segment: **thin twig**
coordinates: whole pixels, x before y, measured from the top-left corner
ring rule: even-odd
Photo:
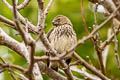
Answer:
[[[105,76],[93,66],[88,64],[88,63],[81,58],[77,53],[74,53],[73,55],[75,59],[80,60],[81,65],[82,65],[91,71],[102,79],[105,80],[111,80]]]
[[[17,80],[9,68],[8,70],[10,71],[8,73],[10,74],[13,80]]]
[[[28,78],[21,74],[12,70],[9,70],[11,73],[16,75],[20,78],[18,79],[24,80],[28,80]]]
[[[100,52],[99,48],[97,44],[98,38],[98,33],[96,33],[96,35],[94,37],[90,38],[90,39],[94,45],[95,47],[95,49],[97,53],[99,61],[100,68],[103,73],[104,73],[104,68],[103,64],[101,50]],[[83,1],[84,0],[81,0],[81,6],[82,18],[84,25],[85,30],[87,34],[88,36],[89,34],[89,33],[86,22],[84,14]],[[94,12],[95,20],[95,27],[94,28],[98,27],[97,26],[97,11],[96,13],[97,9],[97,4]]]
[[[7,5],[7,7],[11,10],[12,10],[12,6],[5,0],[2,1]]]
[[[69,53],[71,52],[78,46],[85,43],[85,41],[86,41],[93,37],[96,32],[98,32],[98,30],[99,30],[109,21],[113,18],[116,14],[115,14],[120,7],[120,5],[107,19],[96,28],[86,37],[81,38],[83,39],[78,40],[78,42],[74,45],[67,51],[61,54],[60,56],[61,58],[65,56]]]
[[[92,65],[93,65],[91,60],[89,56],[86,56],[87,60],[88,58],[88,63]]]
[[[17,51],[17,53],[22,55],[25,56],[25,59],[27,59],[28,63],[30,63],[30,61],[29,61],[29,56],[26,56],[26,55],[29,55],[28,52],[26,51],[26,47],[24,47],[24,45],[22,45],[21,44],[13,39],[12,39],[10,37],[7,36],[8,37],[2,38],[1,44],[3,44],[16,51]],[[28,22],[28,27],[29,27],[29,29],[32,32],[36,34],[37,33],[38,34],[39,32],[37,32],[38,31],[32,23]],[[19,12],[17,12],[17,15],[18,15],[19,19],[22,23],[26,24],[26,19],[21,14],[19,14]],[[55,74],[55,76],[57,75],[57,78],[62,80],[66,80],[66,78],[65,77],[63,78],[63,77],[61,77],[61,75],[59,73]],[[49,75],[49,72],[46,71],[48,69],[45,69],[45,73],[51,77],[52,75]],[[3,31],[2,31],[0,36],[4,37],[4,35],[3,35]],[[9,8],[12,9],[12,6],[9,5],[7,5]],[[41,67],[42,67],[41,70],[44,69],[44,66],[42,64]],[[38,72],[37,74],[34,75],[36,75],[39,76]],[[10,25],[12,22],[10,22]],[[52,77],[54,79],[55,77]],[[12,42],[11,44],[10,42]],[[38,77],[37,79],[39,79]],[[15,26],[13,25],[13,26]],[[7,42],[7,41],[9,41]],[[52,74],[52,72],[51,73]],[[5,0],[4,0],[5,1]],[[8,4],[8,3],[7,4]],[[0,29],[1,30],[1,29]],[[6,36],[6,35],[5,35]],[[6,39],[7,38],[7,39]],[[10,39],[9,38],[10,38]],[[5,40],[4,39],[5,39]],[[39,72],[39,71],[38,71]]]
[[[42,41],[46,48],[47,49],[51,50],[53,52],[51,54],[55,56],[59,56],[57,52],[54,48],[52,48],[47,38],[45,33],[41,33],[43,34],[40,36],[41,41]],[[68,66],[65,62],[64,60],[60,60],[59,62],[62,67],[65,68],[64,71],[65,72],[68,79],[69,80],[73,80],[73,76],[71,72],[68,67]]]
[[[98,25],[97,19],[97,15],[98,3],[96,3],[95,6],[94,13],[94,17],[95,25]]]
[[[42,17],[38,22],[38,29],[41,29],[41,32],[39,32],[40,38],[44,45],[45,45],[46,49],[50,49],[53,53],[52,54],[56,56],[57,56],[57,53],[55,49],[51,47],[51,46],[48,40],[44,31],[45,23],[46,15],[44,15],[41,13],[39,14],[38,15],[38,16],[43,15],[40,17]],[[64,69],[64,73],[65,72],[68,79],[69,80],[73,80],[73,76],[71,72],[68,68],[68,66],[65,62],[64,60],[60,60],[59,62],[60,64],[63,68],[67,68],[68,69]],[[39,4],[44,1],[38,0],[39,11],[40,9],[40,12],[42,8],[43,10],[43,6]],[[49,9],[49,4],[48,7]],[[49,10],[48,8],[47,11]],[[50,4],[50,6],[51,6],[51,5]]]
[[[79,65],[80,64],[80,60],[78,60],[74,62],[69,64],[69,66]]]
[[[44,26],[43,22],[44,24],[44,0],[37,0],[38,4],[38,24],[37,25],[39,28],[39,30],[41,26]],[[43,28],[42,27],[42,29],[43,29]]]
[[[101,50],[105,48],[113,39],[114,38],[114,34],[112,34],[108,39],[101,43],[100,48]],[[119,32],[120,28],[120,26],[116,29],[116,36]],[[120,25],[120,23],[118,23],[119,25]]]
[[[27,71],[26,69],[20,66],[11,64],[6,64],[0,63],[0,66],[3,68],[13,68],[18,70],[24,73]]]
[[[89,33],[87,25],[85,18],[85,16],[83,4],[83,0],[81,0],[81,11],[82,17],[84,28],[87,34],[88,36],[89,34]]]
[[[19,10],[23,9],[28,5],[31,0],[24,0],[23,4],[22,2],[18,7],[17,5],[17,10]]]
[[[15,76],[9,71],[8,73],[10,74],[13,79],[14,80],[16,80]],[[0,58],[5,65],[6,63],[0,56]],[[1,71],[1,72],[5,71],[5,68]],[[7,69],[10,70],[10,68]]]
[[[95,80],[102,80],[100,78],[95,75],[88,73],[87,71],[78,69],[77,66],[71,66],[70,68],[71,70],[76,72],[81,75],[88,78],[88,79]]]
[[[95,29],[96,30],[92,32],[91,35],[90,35],[83,39],[83,42],[84,44],[84,41],[88,40],[89,38],[93,37],[93,35],[102,27]],[[82,44],[82,42],[78,42],[78,45],[77,43],[75,47],[74,45],[74,48],[74,49],[72,49],[73,51],[75,48],[77,46],[80,44]],[[19,17],[20,18],[22,22],[24,22],[25,25],[24,18],[21,18]],[[42,35],[44,36],[44,31]],[[30,23],[27,24],[32,25]],[[43,37],[43,38],[47,38],[45,37],[47,36]],[[18,14],[18,13],[17,12],[17,14]],[[114,17],[114,16],[113,15],[113,17]],[[44,27],[44,26],[43,25],[43,27]],[[69,51],[68,50],[68,52],[69,52]],[[56,53],[56,52],[55,51],[55,53]],[[66,53],[67,53],[67,52],[66,51]]]
[[[17,7],[16,2],[16,0],[12,0],[13,5],[13,9],[14,19],[15,24],[19,31],[19,32],[21,35],[26,44],[30,44],[28,42],[27,36],[23,28],[19,26],[18,19],[16,5]]]
[[[18,6],[14,3],[17,3],[15,1],[17,0],[12,0],[13,6],[13,12],[16,26],[18,29],[22,37],[25,42],[25,44],[30,46],[30,62],[28,70],[28,75],[30,80],[32,80],[32,76],[31,76],[34,64],[34,54],[35,48],[35,44],[34,40],[30,37],[30,35],[25,32],[23,28],[20,27],[18,23],[17,10],[16,6]]]
[[[44,15],[47,15],[49,10],[50,10],[51,6],[52,6],[53,0],[50,0],[44,12]]]
[[[34,26],[29,20],[28,23],[29,30],[35,34],[38,34],[40,32],[36,32],[39,30],[35,27],[37,26]],[[16,9],[16,14],[18,18],[22,23],[23,24],[25,25],[26,24],[26,20]],[[2,1],[7,5],[9,9],[13,12],[13,7],[5,0]]]
[[[5,62],[1,56],[0,59],[4,64]]]
[[[109,53],[110,45],[107,45],[103,51],[102,50],[102,55],[103,59],[104,69],[106,67],[106,63],[108,54]],[[107,37],[109,38],[111,35],[111,28],[108,29],[108,33]]]
[[[31,62],[28,60],[30,60],[28,51],[27,50],[24,44],[22,44],[15,40],[9,36],[8,37],[8,33],[7,35],[0,27],[0,45],[3,45],[10,48],[12,50],[19,54],[20,56],[24,56],[24,57],[28,62],[29,63]],[[34,74],[35,77],[33,78],[37,79],[42,80],[40,77],[39,73],[39,69],[35,69],[38,67],[40,68],[40,71],[42,71],[51,78],[53,79],[57,79],[58,80],[58,79],[63,80],[67,80],[67,78],[63,76],[57,72],[56,72],[48,67],[47,67],[45,63],[41,62],[39,61],[38,63],[40,62],[40,64],[38,64],[39,66],[36,66],[37,63],[35,63],[34,68],[35,70],[32,71],[36,74]],[[21,72],[26,73],[26,71],[29,69],[25,69],[25,71],[21,70],[23,71],[20,70]],[[38,78],[35,78],[36,77]]]
[[[117,62],[119,70],[120,68],[120,60],[118,52],[118,42],[117,37],[115,29],[116,31],[116,29],[114,25],[115,25],[113,21],[113,26],[112,27],[114,34],[114,42],[115,46],[114,47],[115,55]]]
[[[48,60],[53,61],[59,61],[61,59],[58,57],[51,57],[45,56],[37,57],[38,56],[34,57],[35,61],[35,62]]]
[[[81,44],[85,43],[85,41],[93,37],[96,32],[100,29],[109,21],[113,18],[116,14],[115,14],[120,7],[119,5],[118,7],[106,20],[96,28],[86,37],[83,38],[77,42],[78,43],[73,46],[71,47],[73,48],[71,48],[67,51],[63,53],[62,53],[61,57],[65,56],[72,51],[78,46]],[[95,71],[89,68],[87,69],[89,69],[96,74],[98,74],[99,77],[100,76],[102,79],[103,74],[99,75],[99,73],[98,73]],[[101,77],[101,75],[102,75],[102,76]]]
[[[103,74],[105,74],[103,61],[102,56],[102,52],[99,47],[98,44],[99,41],[100,43],[100,37],[99,32],[97,32],[93,39],[95,44],[95,48],[97,52],[97,55],[99,60],[100,70],[101,70]],[[96,3],[95,6],[94,13],[94,17],[95,25],[92,27],[94,28],[98,27],[97,18],[97,11],[98,3]]]
[[[1,15],[0,16],[0,21],[3,22],[8,25],[14,29],[16,29],[14,22]]]

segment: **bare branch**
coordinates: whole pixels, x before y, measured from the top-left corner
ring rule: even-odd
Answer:
[[[89,56],[86,56],[87,60],[88,58],[88,63],[92,65],[93,65],[91,60]]]
[[[100,49],[104,49],[105,47],[106,46],[113,40],[114,36],[114,34],[112,34],[109,38],[102,43],[101,42]],[[119,26],[116,30],[116,36],[119,32],[120,27]],[[120,24],[120,22],[118,22],[116,23]],[[117,20],[116,18],[115,20]]]
[[[13,80],[16,80],[15,75],[14,77],[13,73],[9,72],[9,73],[11,76]]]
[[[11,10],[12,10],[12,6],[5,0],[2,1],[7,5],[7,7]]]
[[[38,4],[38,24],[37,25],[39,28],[40,30],[40,26],[43,30],[44,28],[44,0],[37,0]]]
[[[113,20],[113,26],[112,27],[114,34],[114,42],[115,46],[114,47],[116,60],[117,60],[118,67],[120,70],[120,60],[118,52],[118,42],[117,37],[115,29],[116,31],[116,29],[114,25],[115,25],[115,24]]]
[[[51,6],[52,6],[53,0],[50,0],[44,12],[45,16],[47,15],[49,10],[50,10]]]
[[[46,48],[47,49],[52,51],[54,53],[51,53],[55,56],[57,56],[57,53],[55,49],[51,47],[51,46],[48,40],[44,31],[45,23],[46,15],[43,14],[45,13],[41,14],[43,13],[39,13],[39,17],[41,15],[42,18],[39,20],[37,21],[39,21],[38,24],[39,25],[38,28],[40,30],[42,31],[39,31],[39,35],[41,40],[45,46]],[[68,65],[63,61],[65,60],[60,60],[59,62],[63,68],[67,68],[67,69],[64,70],[66,74],[68,79],[73,80],[73,78],[72,74],[69,69],[68,70]],[[43,4],[41,5],[39,4],[43,2],[44,1],[38,0],[39,10],[41,11],[43,8]],[[41,28],[42,29],[40,29],[40,28]]]
[[[29,63],[29,54],[27,50],[27,49],[24,44],[20,43],[7,35],[0,27],[0,44],[3,45],[7,46],[8,47],[19,54],[20,55],[24,57],[25,57],[25,58]]]
[[[8,19],[1,15],[0,16],[0,21],[5,23],[6,24],[11,26],[9,27],[13,27],[11,28],[16,29],[14,22]]]
[[[117,8],[115,4],[114,4],[112,0],[101,0],[103,1],[99,0],[88,0],[94,3],[99,3],[104,6],[105,9],[110,13],[114,12]],[[115,17],[119,20],[120,20],[120,16],[119,18],[120,14],[118,11],[117,14]],[[106,4],[107,4],[107,5],[106,6]],[[118,6],[119,6],[119,5],[118,4]]]
[[[24,80],[28,80],[28,78],[27,78],[23,75],[17,72],[10,70],[11,72],[12,73],[18,76],[19,76],[20,79]]]
[[[12,0],[13,6],[13,12],[15,20],[16,27],[17,27],[23,39],[27,46],[28,44],[30,47],[30,52],[29,50],[30,54],[30,62],[28,70],[29,79],[32,80],[32,74],[31,76],[34,64],[34,56],[35,48],[35,44],[34,40],[29,36],[31,35],[28,35],[28,33],[24,31],[25,30],[21,27],[20,27],[18,23],[17,10],[16,6],[17,6],[15,1],[17,0]]]
[[[14,19],[15,24],[18,29],[18,30],[26,44],[29,44],[26,34],[23,28],[19,26],[17,14],[17,9],[16,8],[17,4],[16,6],[16,0],[12,0],[13,5],[13,9]]]
[[[11,64],[6,64],[0,63],[0,68],[13,68],[19,70],[24,73],[26,72],[26,69],[25,69],[20,66],[15,65]]]
[[[38,29],[29,21],[27,21],[28,25],[30,31],[36,34],[40,33],[36,31],[38,31]],[[20,20],[25,26],[26,22],[26,19],[17,11],[16,10],[16,14],[18,18],[18,20]],[[12,11],[13,11],[13,7],[5,0],[2,1],[8,6],[8,8]]]
[[[47,49],[52,51],[54,53],[50,53],[55,56],[59,56],[57,52],[54,48],[52,48],[47,38],[45,33],[42,33],[40,37],[41,41],[42,41],[46,48]],[[73,80],[73,77],[71,72],[68,68],[68,66],[65,62],[64,60],[60,60],[59,62],[62,67],[65,68],[64,71],[66,74],[68,79]]]
[[[102,52],[103,61],[104,67],[106,67],[106,63],[108,54],[110,48],[110,44],[109,46],[108,44]],[[111,29],[109,27],[108,32],[108,37],[107,35],[108,39],[111,35]]]
[[[98,37],[97,39],[98,35],[98,31],[96,34],[96,35],[89,39],[91,40],[95,47],[95,49],[97,53],[99,61],[100,68],[103,73],[104,73],[104,68],[103,64],[101,51],[100,51],[98,46],[97,43]],[[89,34],[89,33],[86,22],[84,14],[83,1],[84,0],[81,0],[81,6],[82,18],[84,25],[85,30],[87,34],[88,36]],[[98,27],[97,26],[97,16],[95,15],[97,15],[96,11],[97,9],[97,5],[94,12],[95,16],[94,14],[95,18],[95,24],[94,28]]]
[[[81,7],[82,19],[85,31],[86,31],[87,35],[89,34],[88,28],[87,25],[85,18],[85,16],[83,4],[83,0],[81,0]]]
[[[85,43],[85,41],[86,41],[94,36],[94,34],[98,32],[99,28],[100,29],[109,21],[114,17],[116,12],[120,7],[120,6],[106,19],[106,20],[93,30],[87,37],[83,37],[82,39],[78,40],[78,42],[74,45],[67,51],[60,55],[61,58],[65,56],[69,53],[71,52],[78,46]],[[101,47],[100,46],[100,48],[101,48]]]
[[[13,80],[16,80],[15,76],[13,74],[14,71],[11,70],[12,67],[14,68],[21,71],[21,72],[26,73],[27,70],[24,69],[25,69],[19,66],[16,65],[13,65],[13,64],[6,64],[6,62],[1,57],[0,58],[2,60],[3,63],[0,63],[1,65],[2,70],[4,70],[5,71],[7,69],[9,72],[8,73],[11,75],[12,78],[13,78]],[[12,65],[11,67],[10,65]],[[3,63],[5,63],[3,64]],[[3,67],[3,66],[5,66]],[[8,67],[7,67],[8,66]],[[22,74],[21,74],[22,75]],[[24,76],[23,76],[24,77]],[[25,80],[25,79],[24,80]]]
[[[0,27],[0,44],[4,45],[8,47],[16,52],[20,55],[25,57],[25,60],[26,58],[29,64],[31,62],[28,60],[30,60],[28,51],[27,50],[24,44],[20,43],[17,41],[8,36]],[[46,74],[50,77],[54,79],[51,75],[48,74],[50,73],[48,72],[49,73],[46,72],[48,68],[47,67],[46,65],[46,67],[47,69],[46,70],[44,65],[46,64],[42,63],[43,64],[39,66],[41,67],[40,70],[43,70],[44,69]],[[58,72],[57,75],[57,77],[61,78],[61,76]],[[36,64],[36,62],[34,66],[37,67]],[[54,72],[50,72],[52,75],[53,73]],[[38,77],[40,73],[38,74],[37,72],[38,76],[37,74]],[[61,80],[63,79],[64,80],[64,79],[67,80],[64,78],[65,79],[62,78]],[[36,68],[35,67],[35,69],[36,69]],[[38,69],[37,68],[37,70],[38,70]],[[52,70],[52,69],[51,68],[51,70]],[[34,72],[34,71],[33,70],[33,72]],[[54,75],[55,77],[55,74]]]
[[[76,72],[83,76],[87,77],[88,79],[97,80],[102,80],[100,78],[92,74],[90,74],[83,70],[78,69],[76,66],[73,66],[69,68],[71,69],[71,70]]]
[[[30,54],[30,63],[28,69],[28,71],[29,79],[32,80],[32,76],[31,78],[32,74],[32,73],[34,65],[34,58],[35,46],[35,42],[32,41],[29,45],[30,47],[29,46],[30,52],[29,50]]]
[[[42,62],[38,62],[39,67],[41,71],[45,73],[50,77],[56,80],[67,80],[67,78],[66,78],[55,71],[50,68],[46,67],[48,66],[46,65]]]
[[[33,58],[35,58],[35,62],[48,60],[53,61],[59,61],[61,59],[58,57],[51,57],[45,56],[37,57],[37,56]]]
[[[99,71],[94,67],[91,65],[90,65],[85,61],[76,53],[73,54],[75,55],[73,55],[75,59],[80,60],[81,65],[82,65],[91,71],[99,77],[104,80],[111,80],[105,76]]]
[[[18,10],[20,10],[24,8],[28,5],[31,0],[23,0],[25,1],[18,6],[17,7]]]
[[[94,17],[95,25],[98,25],[97,20],[97,15],[98,3],[96,3],[95,6],[94,13]]]
[[[0,28],[0,44],[4,45],[15,51],[26,59],[29,64],[29,66],[27,70],[28,71],[29,79],[32,80],[31,75],[32,77],[32,71],[34,75],[36,75],[39,74],[39,77],[42,77],[40,74],[40,71],[41,70],[47,75],[53,79],[60,80],[74,80],[74,77],[68,67],[70,67],[65,63],[64,59],[66,55],[72,51],[78,46],[85,43],[85,41],[90,40],[88,39],[93,39],[101,28],[109,21],[115,17],[116,18],[119,20],[120,20],[119,15],[120,17],[118,9],[120,8],[120,4],[117,8],[112,1],[111,2],[106,0],[103,1],[99,0],[92,0],[93,2],[102,4],[108,11],[111,14],[103,23],[96,27],[94,29],[91,33],[89,33],[85,19],[83,5],[83,0],[82,1],[81,10],[82,8],[83,21],[85,26],[84,27],[86,26],[86,31],[88,35],[80,40],[67,51],[62,54],[63,55],[58,55],[57,51],[53,48],[51,46],[47,38],[44,30],[45,26],[46,15],[47,15],[50,8],[53,2],[53,0],[50,0],[45,10],[44,9],[44,0],[37,0],[38,2],[38,9],[39,7],[38,14],[38,23],[37,27],[27,20],[27,23],[26,20],[17,10],[21,9],[27,6],[28,4],[31,0],[24,0],[24,2],[18,6],[17,7],[17,2],[14,1],[16,0],[13,0],[13,6],[12,6],[5,0],[2,1],[13,11],[15,20],[15,23],[12,21],[0,15],[0,21],[5,23],[9,25],[14,29],[20,32],[21,35],[27,46],[28,44],[29,48],[29,52],[26,46],[22,44],[10,37]],[[52,53],[50,54],[54,56],[51,59],[47,56],[37,57],[34,56],[35,48],[35,42],[28,33],[30,31],[36,35],[38,35],[45,46],[48,51],[49,49]],[[118,34],[119,30],[119,27],[110,37],[99,46],[98,47],[97,42],[93,41],[95,47],[98,54],[98,56],[100,56],[99,60],[102,67],[102,71],[104,74],[104,66],[102,66],[103,62],[101,56],[102,58],[102,54],[103,48],[107,46],[112,40],[113,38],[117,39],[114,37]],[[99,71],[94,68],[94,66],[90,65],[79,56],[75,53],[74,56],[75,59],[77,59],[76,65],[78,63],[80,63],[96,75],[99,76],[96,78],[99,79],[98,77],[102,78],[101,79],[109,80],[108,78]],[[40,61],[45,61],[43,60],[57,61],[59,62],[63,69],[67,77],[67,78],[58,73],[53,70],[49,68],[42,62],[37,62]],[[18,24],[18,20],[27,27],[24,29]],[[95,27],[97,24],[97,16],[95,12]],[[115,49],[116,51],[117,49],[117,41],[115,41],[116,46]],[[90,78],[92,79],[94,77],[90,75]],[[108,5],[104,4],[106,3],[110,3]],[[89,75],[85,74],[85,75],[89,76]],[[37,76],[34,76],[34,77],[35,78]],[[113,5],[113,7],[110,6]],[[110,7],[110,9],[107,8]],[[27,33],[27,37],[26,35]],[[95,40],[97,40],[96,38]],[[38,69],[40,68],[40,70]],[[42,79],[44,78],[40,78]],[[40,64],[37,64],[38,63]]]
[[[38,63],[35,63],[33,69],[33,74],[35,79],[39,80],[43,80],[43,79],[42,75],[40,71],[41,71],[39,68],[39,67]]]

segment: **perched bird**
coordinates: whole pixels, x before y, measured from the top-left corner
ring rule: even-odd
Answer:
[[[56,27],[52,29],[48,32],[47,37],[49,41],[50,42],[52,47],[60,54],[66,51],[72,47],[77,41],[76,35],[73,29],[72,23],[71,22],[67,17],[62,15],[59,15],[57,16],[53,19],[52,24]],[[56,62],[51,62],[47,65],[49,65],[49,67],[57,71],[58,71],[58,63]],[[68,64],[70,63],[73,52],[72,52],[68,54],[65,58],[66,63]]]

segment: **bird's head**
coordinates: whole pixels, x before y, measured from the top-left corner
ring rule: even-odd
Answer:
[[[64,25],[65,24],[72,25],[71,21],[65,16],[61,15],[56,16],[53,20],[52,23],[54,26]]]

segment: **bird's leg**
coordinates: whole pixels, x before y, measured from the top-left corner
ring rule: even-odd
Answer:
[[[50,64],[50,55],[51,51],[49,50],[46,51],[46,56],[48,56],[47,64],[48,68]]]
[[[58,72],[58,64],[55,60],[55,62],[51,62],[50,59],[52,57],[56,57],[50,54],[53,52],[51,50],[47,50],[46,53],[47,57],[48,55],[47,65],[48,67]]]
[[[70,66],[69,65],[71,61],[71,58],[70,58],[66,60],[65,61],[68,66],[66,68],[62,68],[62,70],[70,69]]]
[[[71,61],[71,58],[70,58],[66,60],[66,64],[69,65]]]

